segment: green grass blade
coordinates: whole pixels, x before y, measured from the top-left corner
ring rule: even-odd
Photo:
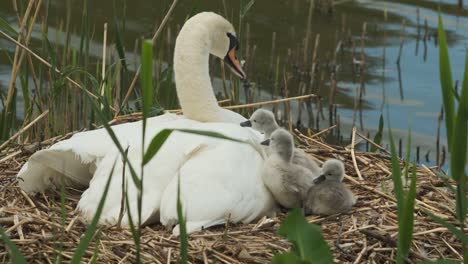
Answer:
[[[401,251],[399,256],[407,257],[409,253],[411,247],[411,243],[413,235],[414,221],[414,209],[416,194],[416,165],[413,161],[413,170],[411,174],[411,183],[405,200],[403,218],[398,220],[399,223],[402,222],[401,228],[399,228],[398,241],[399,247]]]
[[[405,167],[404,168],[405,184],[405,186],[407,186],[408,174],[410,162],[411,146],[411,127],[408,131],[408,141],[406,149]]]
[[[241,143],[248,143],[241,140],[235,139],[216,132],[206,131],[202,130],[184,129],[163,129],[151,140],[150,144],[147,149],[143,159],[143,164],[147,164],[157,153],[172,132],[176,131],[198,135],[206,136],[216,138],[228,140]]]
[[[137,227],[136,228],[134,221],[133,223],[133,219],[130,208],[130,204],[127,191],[125,190],[124,194],[125,196],[125,202],[127,210],[128,219],[131,233],[136,246],[138,246],[140,243],[140,238],[138,234]]]
[[[439,13],[438,24],[439,48],[439,57],[440,77],[442,93],[444,109],[445,111],[445,119],[447,135],[448,143],[449,147],[453,146],[452,145],[452,140],[454,125],[455,116],[454,115],[454,111],[453,86],[452,75],[449,56],[448,51],[448,46],[445,32],[443,24],[441,15]]]
[[[302,214],[300,210],[296,208],[291,211],[281,225],[278,232],[281,235],[287,238],[294,246],[294,251],[301,261],[307,261],[311,263],[333,263],[333,257],[328,245],[324,239],[319,226],[308,223]]]
[[[71,263],[74,264],[80,264],[82,259],[85,252],[92,240],[96,231],[99,219],[102,213],[109,189],[110,184],[114,170],[115,166],[115,161],[114,163],[108,177],[104,190],[103,194],[100,200],[95,214],[85,233],[78,246],[72,258]]]
[[[245,16],[254,4],[255,2],[255,0],[250,0],[248,3],[243,6],[242,7],[240,15],[242,19],[243,18],[245,17]]]
[[[164,129],[158,133],[151,141],[150,144],[147,149],[143,159],[143,164],[147,164],[157,153],[167,139],[173,131],[174,130]]]
[[[311,263],[306,261],[301,261],[299,257],[294,254],[290,252],[286,252],[288,253],[276,254],[272,259],[271,264],[294,264]]]
[[[424,210],[425,213],[437,223],[445,227],[454,235],[461,241],[466,244],[468,244],[468,237],[464,232],[459,229],[454,225],[435,215],[433,213],[426,210]]]
[[[397,202],[398,229],[399,230],[398,234],[397,255],[397,263],[404,263],[404,253],[406,250],[404,249],[405,243],[403,240],[404,234],[406,228],[405,225],[414,224],[402,222],[405,217],[405,202],[402,181],[401,176],[400,165],[396,149],[394,142],[391,127],[389,123],[388,129],[391,151],[392,174],[392,178],[394,185],[394,190]]]
[[[8,32],[13,36],[16,38],[17,38],[18,34],[15,29],[11,27],[9,23],[2,18],[0,16],[0,29],[4,29],[3,30]]]
[[[125,49],[123,40],[121,32],[119,25],[119,21],[117,17],[118,16],[114,16],[114,27],[116,35],[115,37],[116,39],[116,44],[117,52],[119,56],[119,58],[125,72],[127,71],[127,67],[125,53]]]
[[[180,241],[180,255],[181,263],[184,264],[188,263],[188,238],[186,228],[186,222],[183,214],[183,210],[182,203],[180,197],[180,173],[178,176],[177,201],[177,212],[179,225],[180,235],[179,239]]]
[[[424,261],[418,263],[420,264],[458,264],[461,262],[451,260],[439,259],[440,260],[432,261]]]
[[[456,117],[455,129],[454,132],[453,137],[457,141],[452,142],[451,151],[451,157],[450,161],[451,175],[454,180],[458,182],[465,174],[465,168],[467,156],[467,150],[468,148],[467,143],[468,127],[467,129],[468,113],[468,54],[467,52],[466,59],[464,77],[462,88],[459,105]]]
[[[381,144],[383,131],[384,126],[384,122],[382,112],[380,115],[379,121],[378,130],[375,136],[373,142],[379,145]],[[372,152],[374,152],[378,149],[373,145],[372,145],[370,151]]]
[[[144,122],[148,116],[152,104],[153,92],[153,80],[152,76],[153,70],[153,45],[151,40],[145,40],[142,44],[142,61],[141,72],[142,94],[142,99],[143,103],[142,112]]]
[[[404,203],[403,189],[401,177],[401,172],[400,163],[398,159],[397,154],[396,148],[394,142],[391,128],[389,126],[388,130],[390,143],[391,153],[392,173],[392,177],[394,184],[394,190],[398,205],[398,215],[402,215],[403,201]]]
[[[2,239],[6,246],[10,249],[10,253],[11,261],[13,264],[26,264],[27,262],[26,260],[17,247],[10,239],[6,234],[1,225],[0,228],[0,232]]]
[[[106,121],[106,118],[104,114],[100,111],[100,106],[99,108],[100,103],[96,102],[93,98],[89,97],[90,100],[95,113],[102,123],[104,128],[108,133],[111,138],[111,139],[119,151],[128,166],[133,181],[136,186],[140,186],[141,184],[136,172],[129,160],[125,150],[120,143],[117,137],[112,129]]]

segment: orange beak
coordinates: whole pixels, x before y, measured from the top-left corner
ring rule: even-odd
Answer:
[[[242,67],[235,54],[235,48],[232,48],[227,54],[224,59],[224,61],[231,69],[234,73],[242,79],[246,79],[247,76],[246,75],[242,68]]]

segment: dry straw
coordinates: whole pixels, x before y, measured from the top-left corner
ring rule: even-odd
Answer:
[[[336,158],[345,161],[347,176],[345,181],[358,197],[358,203],[349,214],[325,217],[319,216],[308,216],[308,222],[320,224],[325,238],[332,248],[336,262],[345,263],[358,263],[370,261],[374,263],[394,262],[396,254],[396,241],[398,229],[395,198],[392,193],[391,164],[388,154],[359,152],[354,149],[355,165],[352,156],[352,149],[329,145],[313,134],[304,135],[295,130],[296,135],[301,147],[320,163],[329,158]],[[0,223],[30,262],[51,263],[59,253],[65,261],[70,259],[86,227],[81,221],[75,208],[83,190],[66,189],[65,212],[65,225],[61,225],[60,195],[58,191],[49,191],[32,196],[27,195],[17,185],[16,174],[30,155],[30,146],[24,146],[3,151],[0,157],[3,161],[0,165],[0,201]],[[265,218],[250,224],[232,224],[212,228],[192,234],[189,239],[189,262],[194,263],[269,263],[273,254],[290,249],[290,244],[275,233],[285,214],[281,214],[277,217],[269,219]],[[445,228],[432,221],[423,211],[428,210],[440,217],[455,224],[454,197],[444,186],[444,182],[437,177],[434,169],[423,166],[417,172],[417,187],[414,236],[409,261],[415,263],[422,260],[435,259],[444,259],[461,260],[461,243]],[[99,234],[84,255],[83,263],[89,262],[92,258],[95,250],[98,250],[98,263],[127,263],[135,261],[135,249],[130,230],[113,227],[101,227]],[[146,262],[161,263],[178,262],[179,250],[179,241],[157,223],[143,228],[141,240],[142,260]],[[58,141],[68,138],[71,134],[64,137],[51,139],[34,145],[44,148]],[[7,262],[9,258],[3,244],[0,244],[0,262]],[[362,174],[363,180],[358,180],[357,171]],[[355,136],[360,137],[361,133],[356,132]]]

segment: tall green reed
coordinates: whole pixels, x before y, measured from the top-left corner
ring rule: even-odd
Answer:
[[[456,185],[455,196],[456,194],[456,212],[459,228],[434,215],[430,214],[433,219],[453,232],[462,243],[463,249],[464,263],[468,263],[468,238],[464,231],[465,223],[467,212],[467,177],[466,173],[467,169],[468,133],[468,52],[466,52],[465,67],[461,92],[458,101],[458,109],[455,108],[455,102],[457,99],[456,93],[453,86],[447,40],[443,24],[442,18],[439,14],[438,26],[439,44],[439,56],[440,78],[445,116],[445,121],[450,157],[450,168],[449,173],[451,178],[455,181]]]
[[[401,175],[400,160],[399,162],[397,151],[395,146],[391,129],[390,124],[388,129],[391,151],[392,177],[394,185],[394,190],[397,202],[398,231],[397,250],[396,263],[405,263],[410,251],[414,225],[414,210],[416,194],[416,165],[413,161],[409,190],[405,191],[402,179],[403,178],[407,181],[410,166],[409,155],[410,157],[411,134],[410,130],[408,133],[407,158],[405,162],[403,175]]]
[[[291,211],[281,225],[278,231],[280,235],[287,238],[292,243],[293,247],[290,252],[276,254],[272,259],[272,264],[308,263],[310,264],[315,263],[333,263],[333,256],[327,243],[324,239],[319,226],[307,222],[300,210],[296,208]]]

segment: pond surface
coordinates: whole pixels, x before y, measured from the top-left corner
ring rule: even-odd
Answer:
[[[386,127],[389,121],[397,139],[406,138],[407,130],[411,127],[413,138],[412,147],[421,146],[421,158],[429,151],[430,164],[434,163],[436,148],[437,120],[442,104],[438,69],[437,16],[440,1],[430,0],[366,1],[336,1],[332,7],[327,0],[317,1],[311,18],[310,33],[306,41],[309,2],[305,0],[263,1],[257,0],[244,18],[240,34],[242,57],[247,61],[246,68],[251,84],[249,101],[267,100],[284,95],[284,79],[286,75],[289,97],[307,92],[318,92],[322,97],[320,118],[308,115],[304,103],[300,112],[297,102],[291,103],[293,121],[300,119],[303,125],[321,129],[329,126],[329,103],[335,104],[340,126],[340,135],[334,135],[349,140],[353,123],[361,131],[373,137],[378,126],[379,116],[383,113]],[[155,27],[159,24],[172,1],[133,0],[125,3],[117,0],[118,19],[122,19],[122,12],[125,8],[125,33],[123,37],[130,67],[138,60],[138,52],[134,52],[136,39],[152,36]],[[176,32],[187,16],[200,11],[213,11],[228,17],[239,31],[239,1],[206,0],[202,1],[180,1],[161,39],[156,45],[161,50],[160,59],[170,64]],[[442,1],[441,8],[448,38],[454,80],[461,80],[468,40],[468,12],[459,10],[456,0]],[[96,59],[101,58],[102,48],[103,23],[113,24],[115,13],[112,0],[90,1],[90,22],[93,33],[93,40],[90,45],[90,54]],[[57,31],[58,25],[64,24],[68,1],[51,0],[49,12],[49,39],[55,44],[63,45],[63,38]],[[72,32],[71,45],[78,49],[82,14],[82,1],[72,0],[70,9],[71,19],[70,27]],[[8,89],[11,68],[7,56],[0,56],[0,89]],[[13,24],[17,20],[10,1],[0,1],[0,16]],[[222,93],[221,75],[217,61],[212,61],[215,90]],[[317,75],[313,81],[304,81],[304,73],[310,72],[315,61]],[[15,47],[0,37],[0,47],[11,52]],[[33,35],[37,42],[32,48],[40,48],[40,32],[39,27]],[[320,34],[316,60],[312,59],[316,39]],[[114,43],[115,31],[109,26],[109,43]],[[330,91],[336,80],[336,93],[332,100]],[[317,104],[313,99],[312,114],[317,114]],[[441,135],[445,139],[445,130],[442,124]],[[301,82],[306,84],[307,89],[301,88]],[[362,101],[356,100],[360,94]],[[242,103],[247,99],[241,97]],[[282,106],[278,109],[284,113]],[[399,68],[397,61],[400,56]]]

